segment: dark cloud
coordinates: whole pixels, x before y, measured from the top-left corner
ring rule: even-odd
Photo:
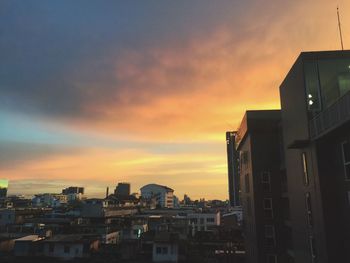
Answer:
[[[46,144],[26,143],[4,141],[0,141],[0,170],[13,169],[18,169],[18,167],[28,162],[39,162],[42,160],[53,156],[67,154],[73,154],[81,151],[81,149],[74,147],[63,146]]]
[[[61,1],[57,2],[41,1],[2,1],[0,11],[0,54],[1,58],[0,69],[0,107],[21,112],[41,114],[50,116],[71,117],[92,114],[86,110],[86,105],[97,104],[131,104],[144,103],[160,93],[182,91],[184,83],[174,83],[173,89],[155,89],[146,85],[152,83],[147,81],[139,83],[123,81],[116,77],[116,65],[125,52],[136,50],[142,57],[136,61],[132,61],[141,71],[150,67],[161,68],[157,56],[148,52],[164,45],[182,45],[194,36],[208,34],[224,23],[230,24],[232,13],[241,8],[239,4],[229,1],[221,1],[219,7],[211,1],[194,1],[190,3],[186,1],[168,2],[150,1],[142,3],[138,1],[119,2],[115,1],[108,1],[103,4],[92,1]],[[190,67],[179,67],[165,69],[165,75],[173,76],[172,80],[179,76],[184,79],[195,72]]]

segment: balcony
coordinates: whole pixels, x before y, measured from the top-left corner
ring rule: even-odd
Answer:
[[[327,108],[311,119],[310,118],[309,125],[310,135],[311,139],[316,139],[322,136],[338,127],[346,122],[350,120],[350,92],[347,92],[344,96],[340,97],[336,102]]]

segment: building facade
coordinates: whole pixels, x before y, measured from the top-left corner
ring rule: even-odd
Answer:
[[[242,121],[236,136],[236,141],[237,149],[240,153],[241,200],[243,205],[244,231],[245,235],[246,255],[247,262],[252,263],[262,262],[272,263],[283,262],[285,248],[284,246],[283,221],[281,213],[282,208],[281,183],[281,132],[280,127],[281,115],[279,110],[264,110],[262,111],[247,111]]]
[[[240,189],[239,185],[238,162],[239,156],[235,146],[235,142],[236,132],[231,131],[227,131],[226,134],[227,154],[228,174],[229,196],[230,205],[233,207],[238,206],[240,205],[239,200],[239,189]]]
[[[301,53],[284,80],[280,87],[280,91],[282,111],[282,120],[286,169],[288,186],[288,195],[290,203],[290,223],[293,241],[290,250],[294,262],[323,262],[350,262],[350,227],[348,223],[350,219],[350,101],[350,51],[325,51],[323,52],[307,52]]]

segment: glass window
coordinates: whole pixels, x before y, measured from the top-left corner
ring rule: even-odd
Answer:
[[[156,247],[156,254],[161,254],[161,247]]]
[[[264,233],[266,244],[267,246],[272,247],[270,246],[275,246],[275,233],[274,226],[272,225],[265,225],[264,228]]]
[[[64,247],[64,253],[70,253],[70,246],[66,245]]]
[[[348,203],[350,206],[350,191],[347,191],[347,197]]]
[[[311,259],[312,257],[312,262],[317,262],[315,261],[317,256],[317,255],[315,243],[315,240],[313,236],[310,236],[309,239],[310,249]]]
[[[304,63],[305,78],[306,92],[308,109],[316,113],[321,110],[321,104],[320,100],[318,72],[317,65],[316,61],[308,61]]]
[[[268,172],[263,172],[261,173],[262,187],[264,192],[270,192],[271,190],[270,177],[270,173]]]
[[[345,178],[346,180],[350,180],[350,143],[348,142],[343,142],[342,145],[343,164],[344,166]]]
[[[310,193],[307,192],[305,195],[305,199],[307,215],[308,222],[309,226],[312,226],[313,224],[312,212],[311,203],[311,197]]]
[[[350,59],[346,59],[323,59],[318,61],[319,76],[321,89],[322,99],[324,107],[328,107],[333,103],[341,96],[348,92],[350,89]]]
[[[309,183],[309,178],[308,171],[307,160],[306,153],[304,152],[302,152],[302,160],[303,176],[303,182],[306,187]]]
[[[168,247],[162,247],[162,254],[168,254]]]
[[[264,213],[265,217],[270,219],[273,218],[273,212],[272,203],[272,199],[270,198],[264,198],[263,203]]]

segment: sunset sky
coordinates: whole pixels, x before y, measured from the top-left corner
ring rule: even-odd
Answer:
[[[119,1],[24,1],[2,0],[0,4],[0,178],[9,180],[9,194],[28,194],[50,192],[60,192],[62,188],[73,185],[85,187],[88,196],[103,196],[107,185],[113,189],[118,181],[130,182],[134,192],[147,183],[163,184],[172,188],[181,200],[186,192],[191,198],[228,199],[225,131],[236,129],[246,109],[267,109],[280,108],[278,86],[301,51],[332,50],[340,48],[336,11],[337,4],[341,13],[345,48],[350,48],[350,0],[238,1],[233,0]]]

